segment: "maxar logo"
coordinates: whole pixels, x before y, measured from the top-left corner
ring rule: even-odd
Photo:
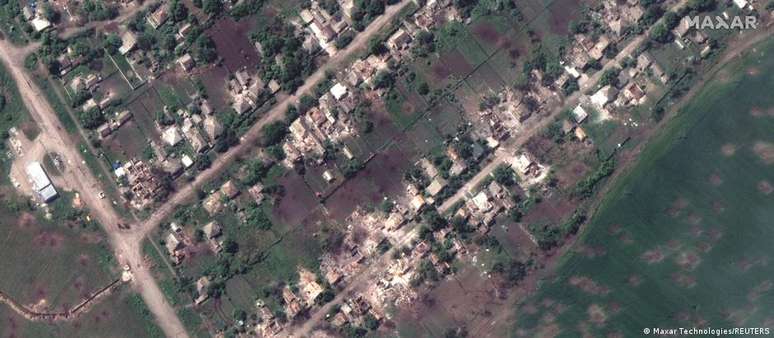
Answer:
[[[757,29],[757,18],[754,16],[734,16],[729,18],[725,18],[721,16],[687,16],[686,18],[688,26],[697,29],[709,29],[713,30],[726,29],[733,29],[742,30]]]

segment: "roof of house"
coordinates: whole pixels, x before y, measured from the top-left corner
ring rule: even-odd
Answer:
[[[216,117],[212,116],[206,116],[203,122],[203,127],[205,132],[210,140],[214,140],[220,136],[223,132],[223,128],[222,124],[218,121]]]
[[[28,163],[26,167],[26,172],[28,176],[33,189],[37,191],[44,189],[47,186],[51,184],[51,182],[48,176],[44,170],[40,162],[34,161]]]
[[[252,107],[247,100],[246,100],[240,96],[236,98],[234,104],[233,102],[232,107],[237,113],[237,114],[241,114],[246,112],[250,110]]]
[[[491,209],[492,205],[489,201],[489,197],[486,193],[486,192],[482,190],[472,199],[473,202],[479,211],[485,212]]]
[[[582,123],[588,116],[588,114],[584,108],[580,105],[577,105],[572,111],[573,116],[577,124],[578,123]]]
[[[404,29],[400,28],[394,34],[390,36],[387,42],[391,47],[396,48],[402,48],[406,45],[411,41],[411,37]]]
[[[161,6],[147,18],[149,22],[153,28],[157,28],[165,23],[169,16],[167,9],[167,6]]]
[[[136,36],[132,31],[127,31],[123,33],[121,37],[122,41],[122,45],[119,49],[119,53],[123,55],[132,50],[136,46],[137,40]]]
[[[169,253],[172,254],[176,251],[184,247],[184,245],[182,242],[174,232],[170,232],[166,239],[166,249],[167,247]]]
[[[222,208],[221,195],[219,194],[212,194],[204,201],[203,205],[204,209],[211,215],[220,212],[221,208]]]
[[[182,137],[177,126],[171,126],[162,132],[162,140],[166,143],[171,146],[174,146],[179,143],[182,139]]]
[[[330,92],[334,97],[337,100],[339,100],[345,96],[347,95],[348,89],[346,86],[339,82],[335,84],[335,85],[331,87]]]
[[[239,190],[233,182],[232,180],[228,180],[221,186],[220,191],[223,195],[230,199],[234,198],[235,196],[239,194]]]
[[[33,27],[35,30],[39,32],[47,29],[51,27],[51,23],[47,20],[43,18],[38,16],[30,21],[30,23]]]
[[[678,37],[683,37],[692,27],[690,21],[688,17],[683,17],[680,21],[678,25],[672,30],[673,34]]]
[[[427,193],[431,195],[432,196],[436,196],[447,184],[446,180],[439,176],[440,177],[437,177],[430,183],[426,189]]]
[[[610,85],[606,85],[600,89],[594,94],[590,98],[591,102],[600,107],[601,107],[610,102],[614,100],[618,93],[617,89]]]
[[[217,237],[221,235],[222,233],[222,229],[221,225],[217,222],[216,221],[212,221],[203,226],[202,230],[204,233],[207,239],[212,239]]]

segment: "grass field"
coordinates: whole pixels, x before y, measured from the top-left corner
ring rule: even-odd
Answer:
[[[0,289],[21,304],[38,304],[43,300],[45,309],[60,311],[73,306],[86,296],[110,283],[118,277],[117,270],[113,266],[113,258],[101,233],[94,230],[96,225],[79,224],[78,216],[72,212],[72,194],[64,194],[49,204],[53,219],[46,219],[41,211],[32,211],[25,208],[25,202],[22,198],[10,197],[12,193],[4,191],[3,206],[0,210],[0,254],[3,258],[0,268],[3,273],[0,283]]]
[[[774,152],[774,100],[767,91],[774,86],[774,41],[769,41],[744,58],[725,67],[643,152],[634,168],[611,189],[571,252],[564,256],[553,278],[545,281],[537,295],[527,299],[517,312],[516,336],[607,336],[613,334],[637,337],[644,328],[711,327],[769,327],[774,313],[774,293],[770,293],[774,266],[768,263],[774,253],[769,240],[773,237],[774,202],[772,195]]]
[[[5,337],[24,337],[29,338],[78,337],[89,338],[138,336],[139,337],[163,337],[163,333],[153,321],[152,316],[139,295],[131,293],[127,287],[123,287],[117,291],[103,299],[89,311],[72,321],[55,323],[37,322],[29,322],[12,312],[5,306],[0,307],[0,315],[3,319],[0,332]]]

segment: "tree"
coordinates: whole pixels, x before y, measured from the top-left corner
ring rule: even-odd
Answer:
[[[377,73],[373,81],[373,87],[376,89],[387,88],[391,88],[394,83],[394,77],[390,72],[382,70]]]
[[[377,38],[373,38],[373,39],[369,41],[368,48],[368,53],[370,54],[379,55],[383,54],[388,51],[386,47],[383,43],[381,39]]]
[[[239,251],[239,247],[238,243],[233,240],[229,238],[223,241],[223,249],[226,253],[230,254],[234,254],[238,252]]]
[[[196,169],[200,171],[206,170],[207,169],[211,166],[212,162],[211,158],[209,156],[205,155],[199,158],[196,163]]]
[[[58,22],[60,17],[60,14],[52,7],[50,3],[46,2],[42,4],[42,14],[48,21],[53,22]]]
[[[233,316],[235,320],[244,322],[247,318],[247,314],[244,310],[240,309],[234,309],[233,314]]]
[[[711,11],[715,9],[717,5],[715,0],[689,0],[687,7],[693,11],[700,12]],[[767,4],[767,9],[769,9],[768,6]]]
[[[672,29],[674,28],[679,24],[680,20],[679,16],[674,12],[671,11],[666,13],[663,17],[664,23],[666,25],[667,29]]]
[[[417,87],[417,92],[421,95],[426,95],[430,92],[428,84],[425,82],[421,82]]]
[[[599,82],[600,86],[604,86],[608,85],[617,86],[618,84],[618,76],[620,72],[620,69],[616,68],[610,68],[605,71],[601,77]]]
[[[178,0],[174,0],[170,3],[170,7],[171,19],[175,22],[182,22],[188,18],[188,9],[183,3]]]
[[[364,325],[367,329],[372,330],[376,330],[379,326],[380,324],[378,320],[370,313],[368,313],[364,318]]]
[[[660,23],[655,26],[651,32],[651,39],[657,42],[664,43],[668,43],[671,38],[671,33],[664,23]]]
[[[339,49],[343,49],[349,45],[354,38],[354,33],[350,30],[347,31],[339,35],[335,42],[336,48]]]
[[[90,129],[96,128],[100,125],[105,122],[102,112],[96,107],[85,111],[80,111],[79,116],[80,121],[85,128]]]
[[[260,230],[269,230],[273,225],[271,221],[261,207],[261,206],[254,202],[251,202],[245,209],[245,213],[246,215],[245,220],[248,225],[255,227]]]
[[[118,50],[122,44],[122,42],[121,38],[117,35],[113,33],[109,33],[106,37],[103,43],[103,48],[110,54],[115,54],[119,51]]]
[[[284,122],[280,121],[276,121],[263,126],[263,146],[269,146],[279,144],[284,138],[288,131],[288,126]]]
[[[299,100],[298,108],[298,112],[302,114],[307,112],[310,109],[318,104],[318,99],[315,98],[309,95],[303,95]]]
[[[208,35],[202,34],[196,39],[196,58],[198,62],[203,63],[212,63],[217,59],[218,55],[215,46],[214,42]]]
[[[506,166],[502,165],[496,168],[493,173],[494,178],[496,182],[502,185],[507,186],[512,186],[515,182],[513,175],[513,170],[512,170]]]
[[[202,3],[202,8],[204,12],[210,15],[217,15],[221,13],[223,9],[222,5],[221,0],[203,0]]]

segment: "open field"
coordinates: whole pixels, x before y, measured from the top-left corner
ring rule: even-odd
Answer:
[[[768,238],[774,235],[770,222],[774,217],[774,203],[772,196],[774,141],[774,100],[766,91],[774,85],[774,60],[770,56],[774,49],[772,40],[750,52],[748,56],[719,70],[715,77],[671,123],[641,154],[639,163],[610,192],[570,253],[566,255],[554,276],[546,281],[537,294],[519,307],[515,336],[639,335],[645,327],[769,327],[772,323],[772,267],[768,263],[773,253]]]
[[[161,331],[153,322],[150,314],[140,297],[125,287],[123,287],[102,300],[82,316],[71,321],[55,323],[37,322],[30,322],[17,315],[4,306],[0,307],[0,315],[3,319],[0,329],[0,334],[6,337],[50,338],[57,337],[82,337],[86,338],[119,337],[130,335],[145,337],[164,337]]]

